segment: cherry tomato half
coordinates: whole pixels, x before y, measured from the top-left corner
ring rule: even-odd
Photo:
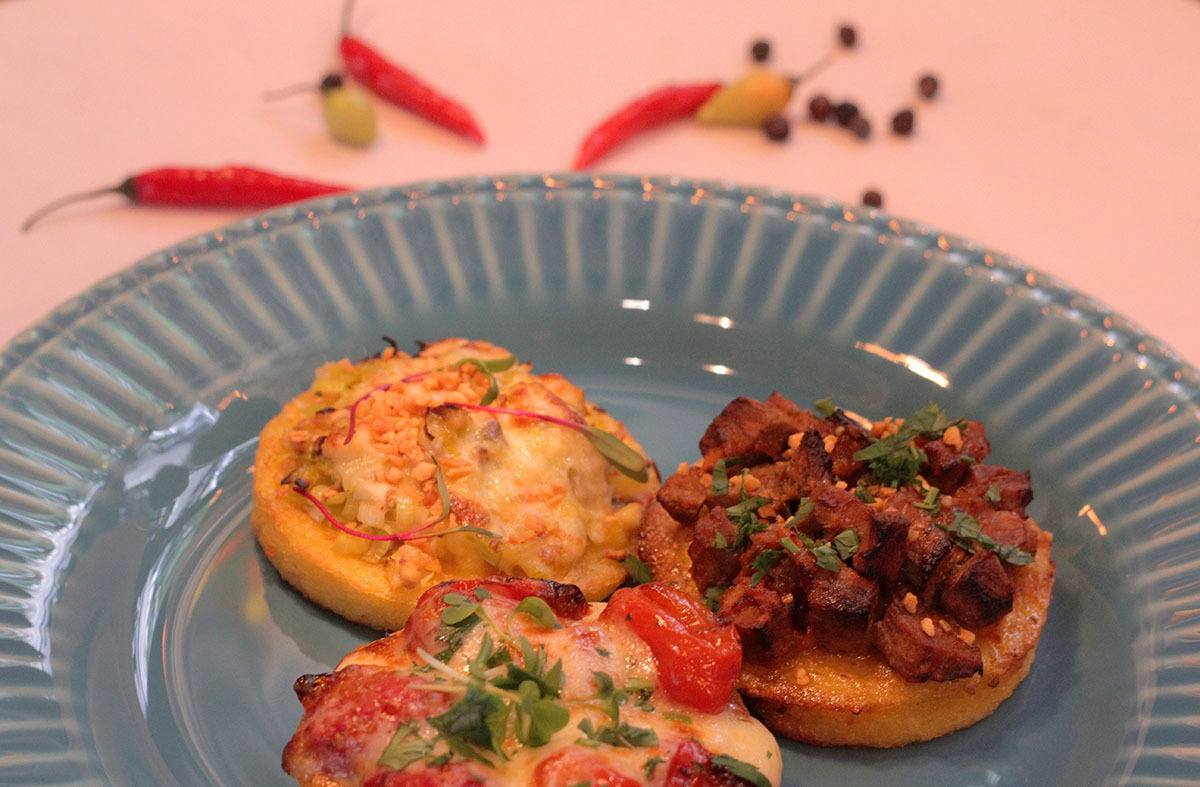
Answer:
[[[535,770],[533,784],[537,787],[565,787],[586,783],[594,787],[640,787],[641,781],[623,774],[609,766],[603,757],[594,753],[577,750],[567,750],[551,756],[539,763]]]
[[[600,616],[601,620],[625,622],[650,648],[658,664],[660,680],[663,690],[671,699],[701,711],[711,713],[718,711],[729,702],[740,671],[742,652],[734,627],[721,624],[707,608],[672,587],[653,583],[616,591]]]

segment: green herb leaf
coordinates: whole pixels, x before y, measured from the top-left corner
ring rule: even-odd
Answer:
[[[860,483],[859,483],[855,491],[855,496],[861,501],[868,504],[874,503],[875,499],[867,487]]]
[[[810,548],[810,549],[819,567],[837,573],[843,568],[843,564],[836,549],[827,542],[821,542]]]
[[[478,600],[485,600],[491,598],[491,593],[484,587],[481,584],[474,589],[473,593]]]
[[[518,603],[514,611],[531,617],[544,628],[551,629],[556,629],[561,627],[552,609],[544,600],[536,596],[527,596]]]
[[[665,719],[681,723],[690,724],[692,721],[691,717],[684,713],[673,711],[667,711],[662,714]]]
[[[475,602],[458,593],[447,593],[442,600],[446,606],[441,615],[441,623],[450,626],[458,626],[479,612],[480,606]]]
[[[597,654],[606,659],[610,657],[611,653],[607,649],[600,647],[594,647]]]
[[[537,747],[545,745],[557,731],[565,727],[569,720],[570,714],[566,707],[560,703],[541,697],[540,690],[534,681],[523,681],[518,688],[520,699],[515,708],[514,733],[519,742],[526,746]]]
[[[508,708],[499,698],[471,684],[462,698],[441,715],[430,717],[428,721],[454,751],[470,758],[491,764],[484,752],[500,753],[505,731],[501,724],[507,721]]]
[[[827,418],[835,413],[837,409],[837,407],[831,398],[827,397],[816,401],[813,406],[820,415]]]
[[[506,671],[504,675],[492,679],[491,684],[499,688],[517,689],[523,681],[530,680],[537,684],[543,696],[557,698],[563,685],[563,672],[561,658],[547,669],[544,648],[534,648],[527,638],[519,636],[516,640],[523,662],[520,666],[510,662],[506,667]]]
[[[642,765],[642,769],[647,779],[652,780],[657,767],[661,764],[666,762],[666,759],[660,756],[654,756],[647,759]]]
[[[719,549],[725,549],[729,546],[727,540],[723,533],[717,532],[714,536],[714,548]]]
[[[484,405],[491,404],[499,395],[499,386],[493,372],[503,371],[513,366],[515,359],[512,355],[504,358],[483,360],[475,358],[469,358],[463,359],[454,364],[455,369],[465,366],[472,366],[480,370],[480,372],[486,375],[489,383],[488,388],[479,404]]]
[[[627,571],[629,579],[633,585],[639,585],[644,584],[653,580],[653,576],[650,569],[636,554],[629,553],[624,560],[623,565]]]
[[[771,782],[755,766],[727,755],[715,755],[710,760],[713,765],[749,782],[756,787],[771,787]]]
[[[453,625],[443,624],[434,638],[445,646],[435,656],[439,661],[448,662],[461,647],[468,633],[482,620],[477,616],[469,616],[458,623]]]
[[[719,586],[709,586],[704,593],[704,599],[706,604],[711,610],[716,611],[719,609],[721,599],[726,589]]]
[[[990,503],[995,506],[1000,504],[1001,500],[1000,487],[996,484],[990,484],[985,494],[985,499]]]
[[[923,502],[913,504],[914,507],[928,511],[931,515],[936,516],[940,511],[940,493],[938,489],[931,487],[927,489]]]
[[[399,771],[404,769],[409,765],[426,757],[432,749],[432,743],[421,738],[417,734],[419,727],[414,721],[399,725],[378,761],[379,765]]]
[[[805,497],[801,497],[795,510],[792,515],[785,523],[785,527],[791,528],[795,526],[812,514],[815,509],[815,503],[810,499]]]
[[[796,544],[790,537],[785,536],[781,540],[781,544],[790,554],[796,554],[801,551],[801,547]]]
[[[860,543],[858,535],[853,529],[845,529],[839,533],[833,538],[831,543],[841,560],[845,561],[848,560],[858,551]]]
[[[922,408],[906,418],[902,429],[913,436],[920,435],[928,437],[940,437],[950,426],[962,423],[962,419],[952,419],[935,403],[931,402]]]
[[[1015,546],[998,542],[983,532],[980,523],[973,517],[960,510],[954,512],[954,516],[950,524],[936,523],[938,527],[952,535],[959,546],[972,553],[976,545],[993,552],[1002,560],[1013,565],[1027,565],[1033,562],[1035,556]]]
[[[735,505],[726,508],[727,514],[732,521],[742,517],[753,514],[761,507],[771,502],[770,498],[759,496],[751,496]]]
[[[727,494],[728,490],[728,480],[726,459],[720,459],[715,464],[712,472],[711,493],[713,497],[721,497]]]
[[[577,742],[587,745],[593,745],[601,743],[617,747],[654,747],[659,745],[658,737],[653,729],[639,727],[623,722],[616,723],[596,728],[590,719],[585,718],[578,723],[578,728],[583,732],[585,737]]]
[[[760,583],[767,574],[782,558],[783,554],[780,550],[772,549],[764,549],[755,556],[751,562],[751,566],[755,569],[751,577],[750,584],[754,586]]]
[[[647,481],[649,477],[649,464],[648,460],[613,434],[595,427],[588,426],[584,433],[595,449],[620,472],[636,481],[643,482]]]

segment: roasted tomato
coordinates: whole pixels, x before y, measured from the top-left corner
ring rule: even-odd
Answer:
[[[657,662],[662,689],[671,699],[706,713],[717,712],[729,702],[741,667],[741,647],[733,626],[721,624],[706,607],[669,586],[656,583],[618,590],[599,617],[604,620],[624,620],[649,647]]]
[[[567,750],[551,756],[539,763],[534,774],[533,784],[537,787],[567,787],[585,783],[595,787],[640,787],[641,781],[623,774],[611,767],[601,755],[590,752],[577,750]]]

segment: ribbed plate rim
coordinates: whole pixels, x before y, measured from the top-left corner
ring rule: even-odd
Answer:
[[[42,347],[80,321],[157,276],[200,255],[302,222],[397,202],[411,202],[429,196],[467,196],[490,190],[508,194],[516,191],[579,188],[646,192],[669,191],[701,200],[734,200],[753,208],[785,208],[805,213],[839,214],[849,221],[871,224],[898,240],[907,240],[953,255],[965,266],[983,271],[1002,269],[1022,282],[1008,297],[1037,298],[1070,305],[1058,315],[1087,329],[1101,331],[1124,348],[1146,359],[1147,369],[1195,405],[1200,399],[1200,369],[1182,358],[1172,347],[1145,331],[1135,322],[1099,300],[1018,259],[960,235],[945,232],[919,221],[897,217],[876,209],[770,187],[742,185],[734,181],[669,176],[579,172],[554,172],[469,176],[450,179],[431,179],[338,194],[299,202],[260,213],[189,238],[150,255],[105,278],[51,310],[46,316],[8,341],[0,351],[0,390],[16,370],[36,355]]]

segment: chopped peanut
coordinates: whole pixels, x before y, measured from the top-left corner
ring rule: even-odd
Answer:
[[[799,446],[803,438],[804,432],[798,432],[790,435],[787,440],[788,448],[794,450]]]
[[[915,614],[918,606],[918,599],[913,593],[907,592],[902,600],[902,604],[906,611],[907,611],[911,614]]]
[[[976,638],[975,634],[969,630],[961,627],[957,635],[962,641],[969,645],[974,643]]]
[[[952,425],[943,432],[942,439],[945,444],[956,450],[961,450],[963,444],[961,432],[958,426]]]
[[[927,636],[932,637],[934,636],[936,632],[934,624],[930,617],[924,617],[921,621],[921,626],[922,630]]]
[[[837,436],[832,434],[823,437],[825,451],[828,453],[832,452],[837,442]]]

